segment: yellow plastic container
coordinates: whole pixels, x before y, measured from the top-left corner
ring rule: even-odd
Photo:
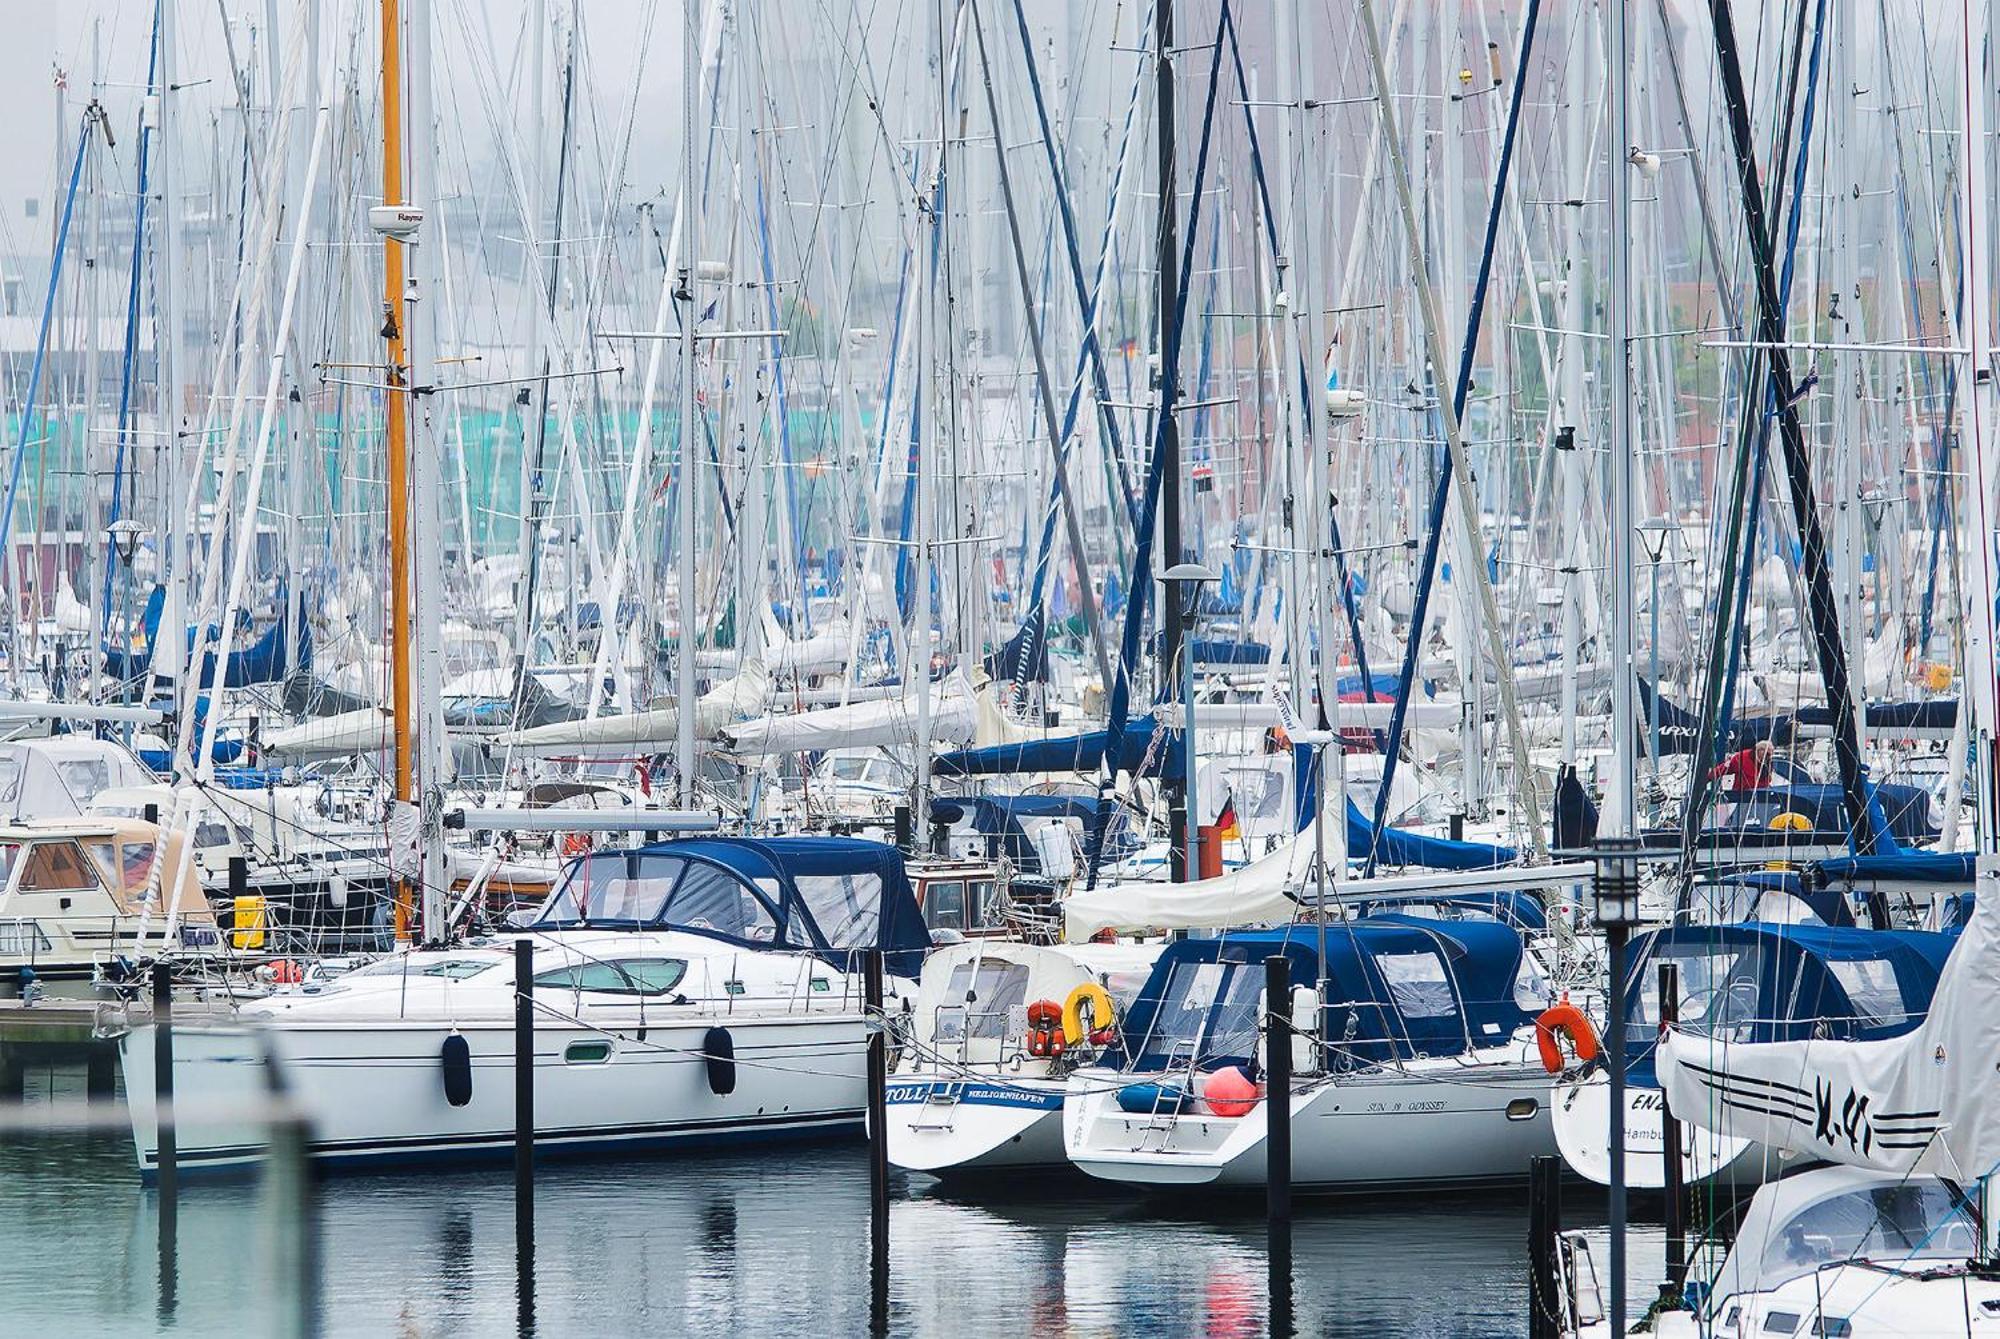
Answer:
[[[261,895],[243,895],[233,899],[233,919],[232,942],[236,950],[261,950],[264,946],[268,927],[266,898]]]

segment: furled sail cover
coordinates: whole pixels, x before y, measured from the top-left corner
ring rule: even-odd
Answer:
[[[1888,1040],[1733,1043],[1671,1030],[1659,1046],[1657,1068],[1673,1110],[1708,1129],[1853,1166],[1941,1174],[1967,1183],[2000,1167],[2000,1102],[1993,1101],[1992,1090],[2000,1051],[2000,880],[1990,866],[1981,870],[1974,914],[1943,970],[1927,1018],[1912,1032]]]
[[[882,746],[914,747],[916,741],[918,713],[914,695],[831,706],[814,710],[755,718],[721,729],[722,743],[741,756]],[[973,690],[962,673],[955,671],[938,683],[930,711],[929,730],[932,741],[957,745],[968,743],[976,736],[977,716]]]
[[[1289,922],[1295,917],[1297,894],[1312,873],[1315,845],[1310,825],[1267,855],[1236,870],[1211,879],[1179,883],[1135,881],[1074,890],[1063,902],[1065,939],[1080,943],[1107,926],[1122,931],[1229,927]]]
[[[609,754],[614,756],[671,749],[678,738],[679,708],[671,706],[591,719],[564,721],[494,735],[492,744],[531,754]],[[695,701],[696,737],[711,739],[722,726],[764,708],[771,674],[761,660],[751,659],[737,676],[719,684]]]

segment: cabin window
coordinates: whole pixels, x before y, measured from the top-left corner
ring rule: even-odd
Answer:
[[[23,860],[17,890],[21,893],[68,893],[96,890],[100,885],[82,848],[74,842],[42,842],[30,846]]]
[[[565,1050],[565,1062],[573,1064],[594,1064],[607,1062],[612,1052],[611,1042],[601,1040],[584,1040],[569,1043]]]
[[[1829,961],[1825,964],[1850,999],[1856,1018],[1865,1025],[1876,1026],[1898,1025],[1908,1021],[1912,1014],[1907,1007],[1892,964],[1883,958],[1841,961]]]
[[[129,892],[142,891],[148,883],[155,855],[155,845],[150,842],[139,842],[122,844],[119,866],[124,887]]]
[[[613,964],[623,973],[629,984],[618,992],[645,995],[660,995],[672,991],[685,977],[688,965],[685,961],[670,959],[620,959]]]
[[[925,897],[926,922],[933,929],[965,930],[970,927],[966,912],[965,885],[960,880],[930,882],[927,886]]]
[[[603,993],[632,993],[627,978],[615,965],[607,962],[591,962],[539,974],[533,979],[536,988]]]
[[[864,948],[874,946],[878,937],[883,882],[877,874],[860,874],[803,876],[796,880],[799,893],[830,948]]]
[[[492,958],[448,959],[439,961],[415,962],[399,957],[392,957],[355,969],[347,974],[355,977],[403,975],[457,981],[479,975],[495,967],[497,963]]]
[[[1396,1008],[1407,1019],[1451,1017],[1457,1013],[1450,978],[1445,965],[1436,953],[1429,952],[1373,955],[1387,985]]]
[[[989,881],[968,881],[966,886],[967,892],[966,913],[969,928],[984,928],[990,924],[989,913],[992,900],[993,884]]]
[[[1025,1004],[1029,972],[1027,966],[1003,961],[963,962],[954,967],[936,1016],[935,1039],[940,1042],[974,1039],[995,1039],[1004,1037],[1010,1011]]]

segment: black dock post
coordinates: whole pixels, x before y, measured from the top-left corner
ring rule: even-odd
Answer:
[[[867,1111],[869,1154],[871,1230],[871,1335],[887,1334],[889,1249],[888,1228],[888,1163],[886,1143],[886,1118],[887,1045],[883,954],[877,948],[864,954],[864,991],[868,1026],[867,1079]]]
[[[1687,1214],[1682,1162],[1682,1125],[1672,1112],[1663,1089],[1661,1107],[1663,1128],[1665,1253],[1665,1281],[1663,1285],[1663,1300],[1678,1308],[1686,1279],[1688,1264]],[[1677,1021],[1679,997],[1677,963],[1661,962],[1658,974],[1659,1015],[1663,1039],[1667,1028]]]
[[[1558,1321],[1562,1311],[1557,1279],[1558,1239],[1561,1231],[1560,1162],[1553,1154],[1531,1158],[1529,1217],[1530,1291],[1529,1339],[1558,1339]]]
[[[21,1047],[10,1044],[0,1044],[0,1103],[18,1104],[25,1099],[26,1064]]]
[[[163,1323],[171,1321],[177,1308],[177,1148],[174,1113],[171,970],[167,962],[155,962],[152,967],[156,1130],[156,1186],[158,1213],[159,1315]]]
[[[519,1324],[522,1333],[532,1333],[534,1326],[534,1133],[535,1129],[533,951],[532,940],[521,938],[515,941],[515,1135],[514,1158]]]
[[[86,1099],[91,1102],[112,1101],[116,1095],[116,1053],[107,1044],[95,1044],[86,1057]]]
[[[1291,978],[1289,958],[1281,954],[1266,958],[1266,1062],[1267,1262],[1269,1278],[1270,1333],[1275,1336],[1292,1334],[1291,1199],[1292,1161],[1290,1118],[1291,1075]]]
[[[166,962],[155,962],[152,967],[157,1165],[157,1185],[163,1234],[174,1219],[177,1209],[177,1145],[173,1110],[174,1092],[171,983],[171,968]]]

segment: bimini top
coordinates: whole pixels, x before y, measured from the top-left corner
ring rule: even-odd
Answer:
[[[916,977],[930,941],[898,850],[882,843],[844,838],[708,838],[669,841],[629,850],[595,852],[572,861],[532,925],[541,930],[618,927],[684,930],[751,947],[779,947],[817,952],[849,970],[859,970],[861,951],[880,948],[889,972]]]
[[[1266,958],[1283,954],[1288,959],[1293,986],[1320,986],[1333,1066],[1456,1054],[1504,1042],[1533,1016],[1515,997],[1525,962],[1520,934],[1493,921],[1441,922],[1398,915],[1329,924],[1324,929],[1325,960],[1320,960],[1320,928],[1308,925],[1184,940],[1166,948],[1124,1019],[1122,1032],[1132,1069],[1157,1070],[1195,1065],[1205,1070],[1246,1063],[1255,1053]]]
[[[1658,1038],[1658,978],[1660,963],[1673,962],[1678,968],[1679,1028],[1737,1043],[1816,1039],[1865,1040],[1895,1036],[1917,1026],[1927,1011],[1955,937],[1927,932],[1752,923],[1728,925],[1677,925],[1638,937],[1626,981],[1629,1052],[1634,1080],[1652,1084],[1652,1052]]]

